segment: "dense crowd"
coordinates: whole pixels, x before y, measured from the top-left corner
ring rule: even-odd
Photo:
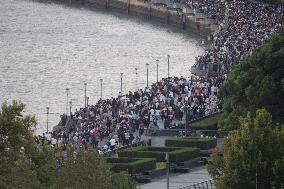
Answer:
[[[215,77],[202,78],[195,76],[166,78],[143,89],[114,98],[103,100],[99,100],[97,104],[85,107],[77,110],[72,114],[73,126],[54,133],[46,133],[41,138],[43,146],[46,140],[49,145],[72,144],[75,149],[85,146],[89,144],[101,153],[109,151],[121,146],[125,146],[134,144],[140,141],[146,129],[153,127],[166,129],[175,127],[176,123],[195,120],[219,112],[221,109],[217,94],[220,86],[226,78],[226,74]],[[204,55],[196,58],[196,65],[206,65],[212,63],[221,63],[223,71],[229,71],[233,65],[242,60],[280,28],[283,23],[284,13],[284,8],[274,5],[266,5],[256,2],[240,0],[234,0],[226,2],[222,0],[187,0],[186,5],[205,14],[209,17],[215,20],[218,24],[222,23],[227,25],[227,27],[221,27],[220,31],[215,36],[211,47],[206,51]],[[61,121],[66,123],[66,116],[63,116]]]
[[[227,26],[222,28],[214,37],[212,47],[207,50],[203,56],[197,57],[195,66],[203,67],[205,70],[208,64],[215,63],[222,63],[222,71],[230,71],[233,65],[239,62],[251,53],[273,34],[283,25],[284,13],[284,7],[273,5],[266,5],[258,2],[245,0],[233,0],[228,2],[228,19],[224,21]],[[207,11],[209,14],[218,15],[217,19],[224,19],[224,1],[214,0],[204,0],[200,1],[188,0],[189,4],[193,2],[195,8],[196,8],[201,12]]]
[[[215,20],[215,24],[221,24],[224,19],[225,15],[225,11],[226,7],[225,4],[225,0],[187,0],[185,4],[186,4],[187,7],[189,7],[195,11],[193,12],[199,12],[204,14],[209,18]]]
[[[158,128],[164,128],[166,129],[175,127],[175,122],[184,123],[186,118],[189,121],[197,119],[219,112],[221,108],[217,96],[218,90],[226,76],[207,78],[201,78],[192,76],[187,78],[183,77],[166,78],[157,83],[152,84],[151,87],[146,87],[144,90],[140,89],[134,92],[130,92],[123,96],[104,100],[99,100],[97,104],[76,110],[72,115],[73,127],[64,129],[59,132],[49,133],[45,133],[42,139],[42,146],[45,139],[49,145],[63,145],[71,143],[75,149],[89,145],[96,149],[101,153],[123,146],[131,145],[139,142],[146,129],[151,127]],[[62,116],[62,122],[66,122],[66,116]]]

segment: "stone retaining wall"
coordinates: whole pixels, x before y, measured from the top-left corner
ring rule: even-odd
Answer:
[[[69,4],[93,8],[97,8],[109,10],[118,12],[133,16],[136,16],[145,19],[153,20],[162,23],[171,25],[182,29],[186,31],[192,32],[204,37],[208,36],[213,32],[212,28],[208,22],[204,18],[200,18],[196,15],[189,13],[184,13],[180,11],[178,13],[177,9],[170,9],[165,6],[160,5],[160,6],[155,5],[150,3],[146,1],[144,2],[136,0],[37,0],[43,2],[58,2],[66,4]]]

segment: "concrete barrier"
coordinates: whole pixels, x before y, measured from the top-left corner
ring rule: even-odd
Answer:
[[[187,31],[195,33],[201,36],[206,37],[211,34],[213,30],[210,24],[205,17],[197,16],[188,10],[189,11],[181,11],[181,9],[175,9],[167,7],[161,4],[154,4],[149,1],[129,0],[36,0],[42,2],[55,2],[73,5],[76,5],[93,8],[106,9],[118,12],[125,14],[139,17],[145,19],[149,19],[154,20],[161,23],[165,23]]]

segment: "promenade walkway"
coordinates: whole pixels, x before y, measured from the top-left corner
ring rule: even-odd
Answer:
[[[212,179],[208,173],[205,166],[200,166],[202,167],[198,167],[191,169],[189,173],[182,174],[176,173],[174,173],[170,174],[170,189],[177,189],[181,187],[190,185],[201,182],[203,181]],[[163,176],[152,180],[152,182],[150,183],[145,184],[137,186],[137,189],[165,189],[167,181],[166,176]]]

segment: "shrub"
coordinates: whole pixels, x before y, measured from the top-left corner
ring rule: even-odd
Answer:
[[[135,174],[151,170],[156,168],[156,160],[152,158],[106,158],[106,162],[110,164],[111,164],[111,170],[115,171],[116,172],[124,171],[128,171],[129,174]]]
[[[167,139],[166,140],[165,145],[168,147],[194,147],[199,148],[203,150],[205,150],[216,147],[217,145],[217,139],[213,138],[208,138],[190,137],[175,137]]]
[[[208,117],[204,119],[192,122],[190,125],[190,129],[203,130],[217,130],[217,126],[220,119],[221,121],[223,118],[223,114],[219,113],[221,114],[216,114]]]
[[[166,168],[166,163],[164,162],[158,162],[157,161],[156,166],[157,169]]]
[[[123,151],[118,152],[118,156],[121,157],[142,158],[155,158],[158,162],[162,162],[166,161],[165,158],[167,152],[169,154],[170,162],[171,162],[175,163],[193,159],[199,156],[199,149],[197,148],[189,148],[169,147],[133,147],[135,148],[130,148]]]

